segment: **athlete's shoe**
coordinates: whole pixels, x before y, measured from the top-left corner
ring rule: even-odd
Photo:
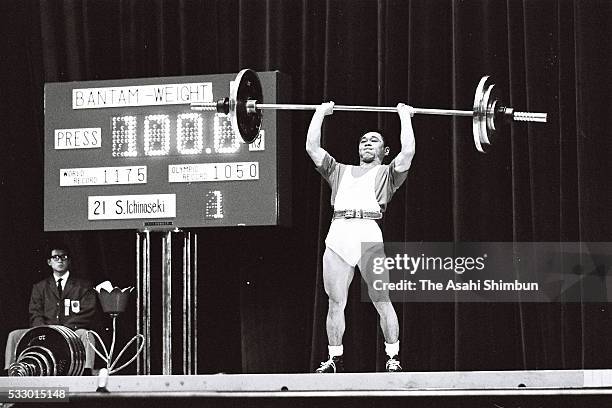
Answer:
[[[396,356],[392,357],[387,360],[386,365],[385,367],[387,372],[403,372],[402,368],[400,364],[399,358],[396,354]]]
[[[343,360],[343,356],[335,356],[330,358],[326,361],[321,362],[319,368],[315,369],[315,373],[339,373],[344,371]]]

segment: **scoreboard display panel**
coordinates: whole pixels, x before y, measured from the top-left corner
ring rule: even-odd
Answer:
[[[56,83],[45,84],[44,231],[210,227],[259,225],[264,226],[288,224],[290,216],[290,136],[287,122],[280,122],[278,111],[265,111],[259,137],[249,145],[233,130],[230,116],[214,111],[192,111],[189,103],[215,101],[229,95],[235,74],[209,75]],[[259,72],[265,102],[276,103],[287,82],[279,72]]]

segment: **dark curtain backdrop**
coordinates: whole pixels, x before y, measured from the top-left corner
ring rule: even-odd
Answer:
[[[26,325],[30,286],[48,273],[41,259],[43,186],[43,84],[48,82],[236,72],[242,68],[282,71],[292,77],[292,102],[395,105],[399,100],[421,107],[471,109],[475,85],[483,74],[491,74],[510,105],[520,109],[549,112],[548,125],[510,125],[486,156],[474,151],[469,118],[414,117],[418,150],[407,180],[388,209],[383,228],[387,241],[611,241],[612,231],[612,141],[608,125],[612,112],[610,96],[612,2],[579,0],[304,0],[144,1],[140,0],[16,1],[0,2],[1,89],[0,210],[2,276],[0,345],[4,345],[8,330]],[[321,258],[330,217],[329,191],[302,148],[311,112],[289,113],[293,138],[293,226],[285,228],[199,229],[199,372],[299,372],[311,370],[326,355],[325,318],[327,303],[321,282]],[[612,318],[609,304],[577,303],[531,304],[523,303],[396,303],[400,319],[403,366],[411,371],[610,368],[612,364],[609,340],[612,334]],[[121,285],[135,284],[134,231],[61,233],[75,247],[77,270],[97,281],[109,278]],[[373,371],[383,365],[382,338],[373,306],[361,302],[356,277],[346,315],[345,360],[349,371]],[[395,114],[337,113],[325,121],[324,146],[341,162],[357,161],[356,139],[365,129],[381,129],[395,154],[399,148],[399,122]],[[134,328],[125,317],[126,332]]]

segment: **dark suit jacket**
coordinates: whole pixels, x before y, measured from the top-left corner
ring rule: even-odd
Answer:
[[[65,284],[61,299],[59,298],[55,281],[53,275],[33,285],[29,308],[31,327],[43,325],[62,325],[75,330],[81,328],[91,328],[96,311],[97,298],[91,282],[84,279],[76,278],[71,274]]]

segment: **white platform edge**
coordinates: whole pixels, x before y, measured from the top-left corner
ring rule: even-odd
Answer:
[[[600,369],[598,370],[552,370],[506,371],[438,372],[371,373],[321,374],[239,374],[150,376],[112,376],[108,378],[107,389],[112,393],[199,393],[233,393],[277,393],[283,391],[306,393],[313,392],[343,393],[370,392],[394,392],[440,390],[454,391],[477,390],[515,390],[522,392],[529,390],[575,390],[595,388],[612,388],[612,369]],[[98,388],[98,377],[1,377],[0,387],[69,387],[69,393],[92,393]]]

